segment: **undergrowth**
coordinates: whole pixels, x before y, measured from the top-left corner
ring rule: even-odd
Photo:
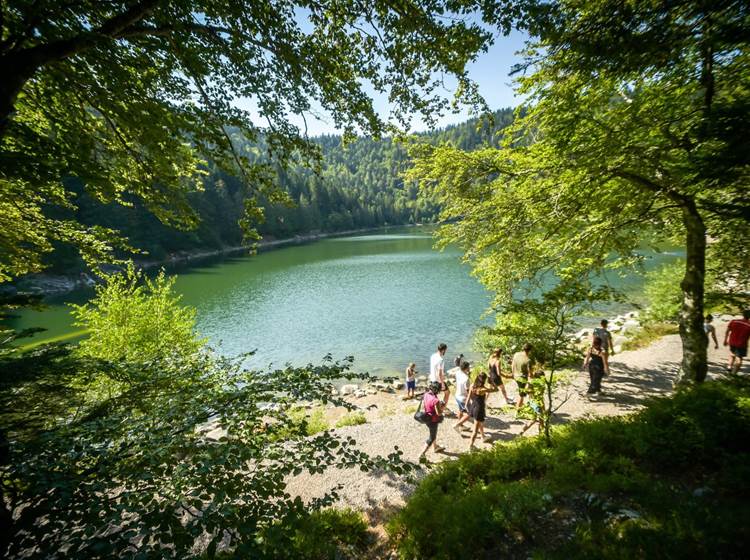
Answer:
[[[633,333],[632,337],[623,343],[623,350],[633,350],[645,347],[662,337],[667,335],[678,334],[679,330],[677,324],[665,322],[659,322],[657,323],[646,323],[639,329]]]
[[[730,382],[714,382],[650,402],[647,408],[632,416],[578,421],[555,429],[552,447],[546,447],[540,438],[519,438],[486,451],[464,455],[455,461],[443,463],[421,483],[405,507],[390,520],[387,531],[402,558],[606,558],[740,558],[750,543],[750,531],[747,522],[750,510],[750,382],[741,379]]]
[[[335,425],[338,428],[349,426],[354,426],[364,424],[368,422],[363,412],[358,411],[349,413],[338,420]]]

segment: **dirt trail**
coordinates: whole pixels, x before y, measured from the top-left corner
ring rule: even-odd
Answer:
[[[610,361],[610,373],[602,383],[602,394],[590,399],[585,393],[588,385],[588,374],[580,373],[573,378],[570,386],[562,391],[568,394],[568,399],[557,413],[556,422],[565,422],[584,417],[628,414],[640,408],[649,397],[670,393],[678,372],[681,358],[681,346],[678,334],[661,338],[647,347],[615,355]],[[351,436],[356,440],[359,448],[371,454],[387,455],[397,447],[403,451],[405,459],[416,461],[427,434],[426,428],[413,420],[412,414],[417,401],[404,402],[399,397],[380,394],[355,401],[364,408],[370,406],[367,424],[337,429],[336,433]],[[401,505],[414,487],[400,477],[377,472],[364,473],[356,469],[339,470],[333,469],[319,475],[302,474],[290,480],[287,491],[306,500],[317,497],[338,484],[344,485],[338,505],[376,513]],[[519,436],[525,421],[515,418],[512,410],[497,410],[490,412],[484,428],[491,441],[477,444],[481,448],[488,448],[496,441],[510,440]],[[439,430],[438,441],[446,450],[438,455],[428,451],[428,459],[433,462],[454,459],[467,451],[468,440],[451,428],[452,421],[448,417]],[[715,377],[723,372],[728,351],[721,345],[727,322],[717,318],[715,324],[720,345],[718,351],[711,345],[709,352],[709,377]],[[500,396],[496,394],[489,397],[489,407],[499,406]],[[515,384],[511,383],[509,389],[510,398],[516,397]],[[536,434],[535,426],[527,434]],[[749,364],[745,364],[742,371],[747,372]]]

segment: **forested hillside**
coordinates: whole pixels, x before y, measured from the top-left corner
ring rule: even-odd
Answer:
[[[436,203],[417,197],[417,185],[403,182],[400,174],[406,164],[406,151],[402,145],[390,138],[379,140],[363,137],[345,145],[342,136],[326,135],[311,140],[320,146],[323,156],[322,169],[319,175],[307,167],[297,166],[279,172],[279,182],[295,204],[291,207],[260,202],[265,207],[266,221],[257,228],[265,239],[284,238],[311,232],[331,232],[398,224],[434,222],[438,211]],[[204,181],[204,191],[189,194],[190,202],[200,216],[200,225],[193,231],[181,231],[164,225],[139,203],[135,202],[131,208],[113,204],[104,205],[87,195],[80,184],[71,186],[79,195],[78,209],[72,217],[84,224],[99,224],[122,232],[133,247],[148,252],[147,260],[162,260],[173,252],[218,249],[242,244],[242,232],[238,223],[243,214],[244,189],[240,180],[211,167]],[[485,143],[497,143],[496,131],[511,123],[513,110],[503,109],[494,113],[494,125],[480,124],[474,119],[419,136],[436,143],[448,142],[461,149],[469,150]],[[71,272],[83,266],[74,249],[61,246],[50,256],[53,272]],[[246,152],[252,152],[252,147],[244,146]]]

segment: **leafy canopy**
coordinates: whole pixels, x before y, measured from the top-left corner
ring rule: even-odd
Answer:
[[[443,242],[460,242],[480,279],[496,293],[496,304],[511,300],[515,289],[537,290],[549,275],[582,277],[635,264],[642,258],[638,248],[645,242],[668,239],[683,244],[687,253],[680,320],[684,351],[683,372],[700,381],[705,375],[705,336],[701,328],[706,234],[715,240],[722,256],[730,255],[727,245],[747,246],[749,207],[746,194],[750,171],[746,135],[743,131],[750,107],[750,47],[746,6],[740,2],[632,2],[567,0],[524,3],[521,21],[534,37],[521,68],[529,71],[518,79],[518,92],[528,100],[512,125],[503,131],[502,149],[487,148],[468,153],[451,146],[415,147],[416,162],[409,176],[420,181],[426,193],[438,197],[448,224],[442,230]],[[747,285],[747,275],[740,274],[740,285]],[[731,271],[739,270],[731,258]]]
[[[186,195],[199,189],[207,161],[242,179],[248,198],[244,223],[248,234],[263,217],[260,198],[271,204],[287,199],[275,186],[276,170],[292,161],[314,164],[320,156],[316,147],[306,141],[305,116],[323,113],[348,134],[357,131],[378,136],[387,129],[384,120],[376,112],[367,88],[386,94],[393,108],[393,123],[406,126],[414,113],[428,120],[448,102],[440,95],[441,73],[458,77],[462,98],[477,103],[476,92],[466,78],[465,66],[487,45],[492,35],[464,17],[483,3],[467,1],[379,2],[368,5],[349,0],[248,2],[244,0],[136,0],[129,2],[18,1],[3,4],[0,32],[0,196],[0,281],[43,268],[41,254],[50,252],[58,241],[74,245],[91,264],[113,259],[113,248],[125,248],[111,229],[82,225],[71,216],[77,201],[65,178],[78,178],[95,200],[146,207],[165,223],[188,229],[197,224]],[[263,138],[267,158],[259,163],[248,145]],[[502,14],[487,13],[488,19],[497,23]]]

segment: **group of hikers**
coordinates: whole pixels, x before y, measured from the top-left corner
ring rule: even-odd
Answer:
[[[456,418],[453,428],[460,433],[469,419],[473,419],[473,427],[469,440],[469,449],[473,448],[477,438],[488,441],[483,429],[487,414],[487,398],[490,393],[501,392],[505,404],[515,406],[517,411],[521,409],[527,396],[527,387],[531,377],[540,373],[532,371],[531,364],[532,345],[528,343],[512,356],[510,373],[504,373],[501,362],[502,350],[497,347],[490,355],[487,366],[487,372],[481,371],[471,381],[471,365],[461,354],[454,360],[455,374],[454,400],[458,409],[454,412],[447,407],[451,394],[451,388],[446,376],[445,357],[448,346],[442,342],[430,359],[430,372],[428,378],[428,387],[423,396],[420,406],[424,411],[423,417],[429,431],[429,436],[421,453],[421,458],[432,446],[437,453],[444,449],[437,444],[438,428],[444,417],[451,416]],[[414,396],[416,384],[416,374],[415,363],[411,363],[406,371],[407,396]],[[514,401],[509,398],[505,386],[508,381],[514,381],[518,387],[518,400]],[[532,408],[539,412],[537,403],[530,401]]]
[[[509,373],[504,372],[501,359],[503,352],[499,347],[490,352],[486,371],[480,371],[471,381],[471,365],[461,354],[454,359],[455,377],[454,396],[457,412],[451,411],[448,406],[451,388],[446,376],[445,357],[448,346],[440,342],[435,353],[431,355],[427,389],[424,394],[419,408],[424,410],[418,417],[428,426],[429,435],[420,454],[420,459],[432,446],[435,453],[444,450],[437,442],[438,427],[446,416],[456,417],[453,429],[461,433],[469,419],[474,420],[469,439],[469,449],[474,448],[475,440],[489,441],[484,432],[484,425],[487,414],[487,400],[489,393],[500,392],[506,405],[514,406],[517,413],[523,408],[525,399],[536,417],[524,427],[524,432],[535,423],[541,424],[540,405],[528,391],[531,379],[544,373],[532,366],[531,357],[534,347],[529,343],[524,344],[521,350],[512,355]],[[593,331],[591,341],[584,358],[583,369],[589,373],[589,386],[586,394],[593,395],[601,392],[602,379],[609,374],[609,358],[614,352],[612,336],[608,328],[608,321],[604,318]],[[727,327],[724,343],[730,350],[730,359],[727,372],[737,373],[747,352],[748,342],[750,338],[750,310],[745,310],[742,318],[731,321]],[[406,370],[406,383],[407,397],[415,397],[417,371],[415,363],[410,363]],[[718,344],[712,323],[713,316],[707,315],[704,328],[708,338],[712,336],[716,349]],[[509,382],[516,382],[518,398],[515,402],[509,397],[505,385]]]

